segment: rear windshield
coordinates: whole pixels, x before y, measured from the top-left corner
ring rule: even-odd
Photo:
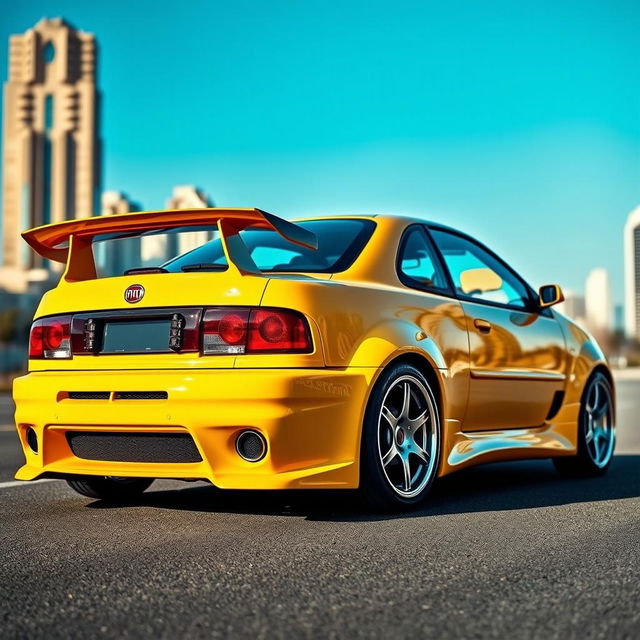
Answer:
[[[158,268],[168,272],[199,271],[222,271],[228,267],[217,226],[189,227],[167,230],[156,230],[139,234],[104,234],[95,238],[93,242],[93,250],[99,277],[108,277],[122,275],[128,270]],[[332,273],[345,270],[353,263],[369,239],[375,227],[371,220],[359,219],[326,219],[296,223],[316,234],[318,241],[318,250],[307,249],[288,241],[275,231],[253,228],[244,229],[240,234],[258,268],[266,272],[301,272]]]

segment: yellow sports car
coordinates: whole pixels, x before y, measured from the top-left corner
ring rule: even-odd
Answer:
[[[124,214],[66,221],[24,232],[25,241],[43,258],[64,264],[59,284],[43,296],[31,330],[29,374],[15,380],[16,423],[26,460],[16,479],[65,478],[75,490],[94,499],[125,498],[143,492],[155,478],[202,479],[220,488],[247,489],[358,488],[375,507],[386,509],[410,508],[424,500],[435,478],[474,464],[525,458],[551,458],[562,473],[599,475],[610,465],[615,442],[613,381],[601,349],[583,329],[550,307],[564,299],[558,285],[543,286],[538,293],[492,251],[462,232],[418,219],[387,216],[345,216],[287,221],[258,209],[198,209]]]

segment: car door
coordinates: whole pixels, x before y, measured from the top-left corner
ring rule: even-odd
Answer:
[[[566,347],[561,329],[549,310],[540,309],[532,289],[511,269],[491,251],[470,237],[445,228],[431,227],[430,233],[441,254],[467,319],[470,353],[470,375],[469,398],[463,429],[469,431],[541,426],[559,402],[565,386]]]
[[[412,224],[406,228],[400,241],[396,264],[398,278],[408,288],[398,297],[394,313],[395,318],[420,327],[423,339],[428,336],[435,346],[447,371],[447,414],[445,419],[451,428],[458,432],[466,410],[468,395],[468,372],[469,350],[466,318],[460,302],[454,294],[444,265],[424,226],[420,224]],[[428,341],[421,343],[426,346]]]

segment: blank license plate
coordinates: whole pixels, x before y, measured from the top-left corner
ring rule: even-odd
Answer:
[[[107,353],[134,353],[157,352],[169,352],[170,319],[152,319],[154,320],[106,322],[104,329],[102,352]]]

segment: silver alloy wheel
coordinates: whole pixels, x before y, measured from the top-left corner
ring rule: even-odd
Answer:
[[[437,409],[428,390],[419,379],[411,375],[403,375],[395,380],[384,396],[378,421],[378,452],[384,475],[392,489],[399,495],[405,498],[410,498],[419,494],[429,482],[434,472],[439,434]]]
[[[588,453],[594,463],[597,467],[602,468],[608,464],[613,452],[615,440],[615,429],[613,419],[613,410],[611,394],[609,388],[601,378],[595,378],[588,391],[585,406],[585,440]]]

